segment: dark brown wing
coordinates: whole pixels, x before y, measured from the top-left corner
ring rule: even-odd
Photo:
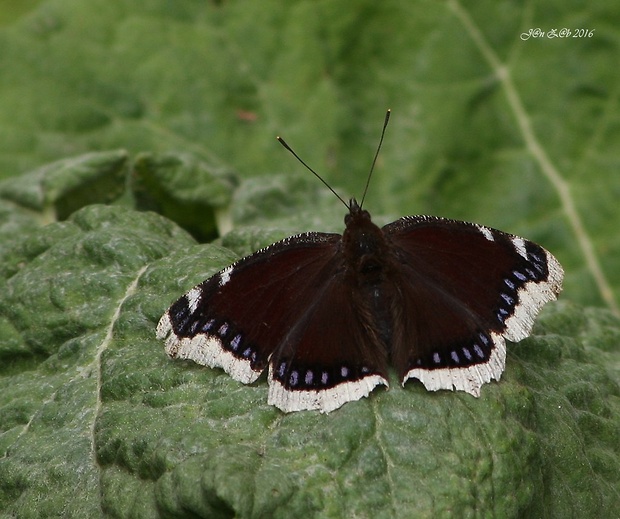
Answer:
[[[344,280],[340,242],[341,236],[336,234],[307,233],[288,238],[246,257],[193,288],[170,307],[158,323],[157,336],[165,340],[166,350],[171,357],[189,359],[203,365],[222,368],[236,380],[246,383],[256,380],[267,365],[271,363],[269,402],[286,411],[317,409],[328,412],[351,400],[367,395],[377,384],[386,383],[386,356],[371,354],[369,340],[360,329]]]
[[[535,317],[545,303],[556,298],[561,289],[563,271],[559,263],[548,251],[528,240],[475,224],[425,216],[403,218],[384,227],[386,238],[392,245],[399,291],[399,310],[403,314],[396,321],[392,350],[392,361],[404,383],[408,378],[419,378],[429,390],[457,388],[478,396],[481,384],[501,377],[505,363],[505,339],[517,341],[527,337],[531,331]]]
[[[387,385],[387,352],[383,346],[372,341],[359,310],[355,306],[356,298],[351,297],[352,291],[340,271],[337,275],[330,273],[322,282],[317,293],[312,294],[312,302],[299,317],[281,342],[270,363],[270,382],[269,402],[285,411],[313,409],[329,412],[349,401],[357,400],[366,396],[379,384]]]

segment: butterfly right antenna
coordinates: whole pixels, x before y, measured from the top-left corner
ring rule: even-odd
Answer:
[[[386,113],[382,130],[379,143],[373,160],[362,197],[359,205],[361,209],[362,208],[367,193],[371,178],[383,141],[386,129],[390,118],[391,111],[389,108]]]

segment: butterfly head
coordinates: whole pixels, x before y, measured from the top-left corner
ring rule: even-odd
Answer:
[[[346,226],[348,227],[354,222],[361,222],[365,221],[370,222],[371,218],[369,212],[363,209],[362,208],[355,198],[351,198],[348,205],[349,213],[345,217],[344,221]]]

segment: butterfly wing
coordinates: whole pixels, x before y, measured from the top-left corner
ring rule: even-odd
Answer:
[[[499,379],[505,367],[505,339],[517,342],[530,334],[536,315],[544,304],[556,298],[561,289],[563,271],[557,260],[547,251],[533,242],[480,225],[426,216],[402,218],[384,227],[383,231],[393,248],[398,288],[402,318],[395,317],[396,327],[393,339],[392,360],[404,385],[409,378],[417,378],[430,390],[457,388],[478,396],[481,385],[493,379]]]
[[[368,395],[379,384],[387,386],[387,353],[384,346],[374,341],[363,320],[363,315],[356,306],[358,299],[352,296],[354,288],[349,284],[341,271],[323,280],[318,293],[313,295],[312,303],[294,324],[281,342],[270,363],[269,380],[270,385],[268,402],[286,412],[302,410],[318,409],[322,412],[329,412],[349,401],[357,400]]]
[[[250,383],[257,379],[267,366],[268,361],[298,313],[303,312],[304,301],[320,274],[333,261],[340,236],[336,234],[305,233],[282,240],[236,262],[190,290],[170,307],[160,320],[157,329],[157,337],[165,340],[165,351],[173,358],[189,359],[206,366],[223,368],[234,379],[244,383]]]
[[[162,317],[157,328],[157,338],[164,339],[166,352],[173,358],[189,359],[206,366],[223,368],[232,378],[244,383],[254,382],[270,362],[270,385],[269,402],[285,411],[316,409],[327,412],[351,400],[367,395],[377,383],[387,383],[378,373],[385,373],[385,363],[369,354],[368,340],[356,329],[357,321],[343,283],[343,263],[339,248],[341,236],[337,234],[306,233],[285,239],[239,261],[193,288],[172,305]]]

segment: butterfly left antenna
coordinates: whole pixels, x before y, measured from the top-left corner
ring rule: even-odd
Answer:
[[[389,108],[386,113],[378,146],[371,165],[367,180],[359,206],[360,208],[362,207],[369,187],[370,182],[384,138],[384,137],[391,113]],[[314,170],[302,160],[292,148],[288,145],[284,139],[277,135],[277,140],[305,167],[323,183],[349,210],[351,208],[336,191]]]
[[[292,148],[279,136],[276,136],[277,140],[305,167],[321,181],[349,210],[349,206],[342,198],[324,179],[302,160]]]
[[[391,112],[389,108],[386,113],[382,130],[379,143],[373,160],[371,166],[368,176],[367,180],[359,206],[362,207],[369,187],[370,182],[375,166],[383,141],[385,133],[390,118]]]

